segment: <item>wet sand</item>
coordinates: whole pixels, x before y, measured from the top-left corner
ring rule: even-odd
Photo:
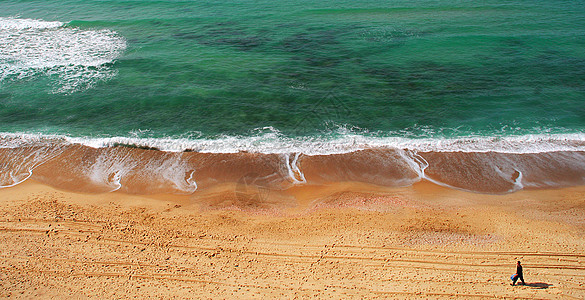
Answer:
[[[357,183],[341,183],[329,186],[299,187],[279,192],[227,184],[199,191],[189,196],[161,195],[132,195],[123,193],[87,194],[61,190],[29,180],[17,186],[0,190],[0,297],[43,298],[89,297],[96,298],[160,297],[223,298],[450,298],[583,299],[585,295],[585,187],[520,192],[504,195],[477,194],[449,189],[425,182],[408,187],[388,189]],[[523,262],[527,286],[510,286],[510,277],[514,272],[517,259]]]

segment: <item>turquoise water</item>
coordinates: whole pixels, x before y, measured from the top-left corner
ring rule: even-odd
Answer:
[[[5,0],[0,3],[0,22],[4,31],[0,51],[0,132],[57,134],[78,137],[132,136],[212,139],[229,136],[246,138],[265,131],[276,132],[287,138],[319,136],[357,132],[362,135],[420,138],[582,133],[585,128],[585,5],[579,1],[532,0],[528,1],[318,1],[17,1]],[[40,20],[61,22],[50,28]],[[42,22],[22,29],[22,22]]]

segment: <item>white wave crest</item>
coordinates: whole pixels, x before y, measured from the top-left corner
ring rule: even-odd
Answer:
[[[126,41],[115,32],[108,30],[84,30],[66,27],[64,23],[28,19],[0,18],[0,82],[10,79],[15,80],[29,79],[39,75],[43,75],[58,78],[53,84],[53,93],[69,93],[90,88],[97,82],[110,79],[116,75],[116,71],[109,64],[119,57],[126,48]]]
[[[310,137],[287,137],[272,129],[268,132],[262,132],[252,136],[222,136],[214,138],[170,138],[116,137],[99,138],[95,137],[73,137],[61,135],[51,135],[22,133],[0,133],[0,148],[16,148],[24,145],[71,144],[81,144],[95,148],[110,147],[117,145],[131,145],[149,147],[171,152],[192,151],[207,153],[235,153],[243,151],[259,153],[322,155],[347,153],[374,148],[389,148],[409,150],[420,152],[491,152],[524,154],[529,153],[539,153],[563,151],[585,151],[585,133],[563,134],[539,134],[499,137],[422,138],[383,137],[354,133],[346,133],[342,135]]]
[[[15,30],[36,29],[57,28],[63,26],[64,23],[57,21],[46,21],[30,19],[1,18],[0,19],[0,30]]]

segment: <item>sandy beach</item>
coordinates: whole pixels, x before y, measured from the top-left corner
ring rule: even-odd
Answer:
[[[477,194],[453,190],[422,182],[406,188],[383,189],[356,183],[339,184],[335,186],[291,189],[285,195],[273,192],[242,197],[232,185],[187,196],[155,195],[146,196],[120,193],[86,194],[63,191],[30,180],[17,186],[0,190],[0,268],[0,298],[67,298],[71,297],[110,298],[150,297],[159,298],[434,298],[584,299],[585,295],[585,187],[520,192],[504,195]],[[514,273],[517,259],[523,262],[527,286],[511,286],[510,276]]]
[[[43,1],[1,0],[0,5],[0,299],[504,299],[585,299],[585,1],[324,0],[320,1],[248,0],[218,1],[157,0]],[[526,284],[512,286],[517,260],[522,262]]]

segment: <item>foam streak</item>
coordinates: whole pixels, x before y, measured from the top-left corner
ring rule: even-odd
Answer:
[[[59,78],[53,85],[53,93],[69,93],[90,88],[97,82],[110,79],[116,75],[116,71],[108,65],[118,58],[126,48],[126,41],[115,32],[108,30],[85,30],[65,27],[63,22],[49,22],[40,20],[5,18],[0,18],[0,82],[27,79],[40,75]]]

